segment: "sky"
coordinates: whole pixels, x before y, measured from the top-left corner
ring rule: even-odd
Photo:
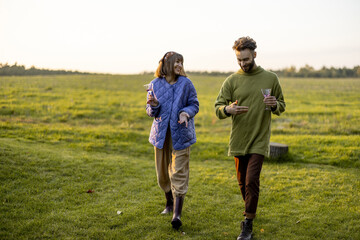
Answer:
[[[32,66],[39,68],[72,70],[101,73],[122,74],[132,74],[156,70],[158,62],[167,51],[175,51],[184,55],[184,69],[190,71],[236,71],[239,67],[232,47],[235,40],[243,36],[250,36],[258,43],[256,63],[266,69],[276,70],[292,66],[299,68],[307,64],[317,69],[324,67],[346,67],[351,68],[360,64],[360,0],[271,0],[224,0],[220,1],[206,0],[101,0],[0,0],[0,63],[24,65],[28,68]]]

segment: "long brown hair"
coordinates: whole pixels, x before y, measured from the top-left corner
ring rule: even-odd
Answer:
[[[178,53],[174,52],[170,51],[172,52],[167,52],[159,62],[158,68],[157,69],[154,75],[156,77],[164,77],[168,75],[173,76],[175,80],[176,79],[176,75],[174,71],[174,65],[176,61],[176,60],[180,60],[182,63],[184,59],[182,55]],[[186,76],[186,74],[183,66],[179,75],[187,77]]]

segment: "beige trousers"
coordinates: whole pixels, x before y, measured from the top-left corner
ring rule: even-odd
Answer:
[[[190,151],[190,147],[182,150],[174,150],[173,148],[170,130],[168,130],[167,133],[163,149],[161,149],[154,147],[155,153],[155,164],[157,176],[158,185],[166,192],[172,191],[174,196],[183,196],[187,193],[189,180],[189,167]]]

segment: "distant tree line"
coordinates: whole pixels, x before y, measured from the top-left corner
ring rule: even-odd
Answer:
[[[360,66],[356,66],[352,68],[336,68],[332,67],[330,68],[322,67],[321,69],[317,70],[312,67],[308,65],[306,65],[298,69],[294,66],[293,66],[279,70],[269,70],[275,73],[280,77],[284,77],[307,78],[360,78]],[[202,71],[204,72],[198,71],[186,71],[187,74],[199,75],[222,76],[228,76],[234,72],[214,72]]]
[[[40,75],[55,75],[76,74],[90,74],[90,73],[74,71],[59,70],[39,69],[33,66],[27,69],[22,65],[17,65],[17,63],[11,66],[6,63],[7,64],[1,64],[0,62],[0,76],[19,76]]]
[[[322,67],[321,69],[317,70],[316,70],[312,67],[308,65],[304,65],[306,66],[296,69],[296,67],[292,66],[291,67],[279,70],[269,70],[273,72],[274,72],[280,77],[288,77],[311,78],[359,78],[360,76],[360,66],[356,66],[352,68],[336,68],[332,67],[330,68]]]
[[[298,69],[294,66],[293,66],[279,70],[269,70],[275,73],[280,77],[317,78],[360,78],[360,66],[356,66],[352,68],[338,68],[330,67],[332,68],[322,67],[321,69],[317,70],[312,67],[308,65],[306,65]],[[53,75],[76,74],[92,74],[92,73],[73,71],[59,70],[39,69],[33,66],[27,69],[22,65],[17,65],[17,63],[11,66],[7,64],[0,64],[0,76],[15,76],[38,75]],[[234,72],[206,71],[187,71],[187,74],[196,75],[223,76],[228,76]],[[155,74],[152,72],[142,72],[142,74]]]

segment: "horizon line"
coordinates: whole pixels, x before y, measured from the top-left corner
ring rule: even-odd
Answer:
[[[28,66],[27,68],[25,64],[20,64],[19,65],[17,61],[12,65],[7,62],[5,63],[1,63],[0,61],[0,66],[24,66],[26,71],[34,67],[35,69],[40,70],[60,71],[75,72],[83,73],[96,74],[122,75],[132,75],[147,74],[151,74],[155,72],[156,71],[150,70],[142,70],[137,72],[129,73],[109,72],[103,71],[105,72],[97,71],[90,71],[82,70],[59,68],[40,68],[32,64],[29,68]],[[316,72],[316,70],[320,70],[323,68],[331,69],[332,68],[339,69],[343,68],[352,69],[360,66],[360,64],[354,65],[351,67],[344,66],[340,67],[328,66],[324,65],[320,68],[316,68],[308,64],[298,67],[294,66],[296,65],[291,65],[286,67],[274,69],[275,68],[264,68],[264,69],[272,71],[279,71],[287,69],[292,68],[294,67],[296,70],[300,69],[304,67],[310,67],[314,69]],[[215,73],[229,73],[237,71],[240,67],[239,68],[232,70],[193,70],[195,69],[190,70],[186,70],[186,72]]]

